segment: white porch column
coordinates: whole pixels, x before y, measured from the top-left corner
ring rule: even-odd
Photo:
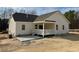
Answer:
[[[43,38],[44,36],[44,22],[43,24]]]

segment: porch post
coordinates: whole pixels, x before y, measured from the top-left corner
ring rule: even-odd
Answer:
[[[43,24],[43,38],[44,36],[44,22]]]

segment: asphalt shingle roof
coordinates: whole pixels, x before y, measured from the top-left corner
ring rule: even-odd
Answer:
[[[13,17],[15,21],[27,22],[31,22],[35,21],[35,19],[39,16],[30,14],[19,13],[15,13],[14,15],[13,13]]]
[[[46,14],[41,15],[38,17],[37,17],[35,21],[43,21],[50,16],[55,13],[59,11],[53,11],[55,12],[51,12]]]
[[[15,21],[28,22],[41,21],[46,21],[48,20],[44,20],[53,14],[57,12],[58,12],[60,11],[55,11],[53,12],[52,12],[45,14],[39,16],[30,14],[18,13],[13,14],[13,17]],[[54,20],[53,22],[55,22]]]

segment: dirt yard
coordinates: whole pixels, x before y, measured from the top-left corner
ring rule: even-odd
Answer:
[[[10,51],[16,52],[14,51],[19,52],[25,52],[23,51],[30,52],[28,51],[33,52],[38,52],[36,51],[41,52],[46,52],[44,51],[51,52],[49,51],[56,52],[64,52],[62,51],[66,52],[65,51],[69,52],[74,51],[79,51],[79,32],[70,32],[69,34],[58,36],[47,37],[42,39],[34,40],[25,42],[21,42],[17,40],[15,39],[17,38],[9,39],[8,40],[7,34],[0,34],[0,51],[3,52],[9,52],[7,51],[11,52]]]

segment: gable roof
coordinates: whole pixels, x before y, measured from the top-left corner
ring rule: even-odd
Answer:
[[[63,15],[67,22],[70,23],[68,19],[67,21],[67,19],[62,13],[58,11],[53,11],[55,12],[51,12],[46,14],[41,15],[38,17],[37,17],[35,21],[46,21],[48,20],[44,20],[49,17],[55,13],[58,12],[62,14],[60,15]]]
[[[38,17],[37,17],[35,21],[43,21],[50,16],[55,13],[59,11],[53,11],[55,12],[51,12],[46,14],[41,15]]]
[[[16,14],[13,14],[14,21],[18,21],[25,22],[32,22],[39,16],[30,14],[18,13],[14,13]]]

